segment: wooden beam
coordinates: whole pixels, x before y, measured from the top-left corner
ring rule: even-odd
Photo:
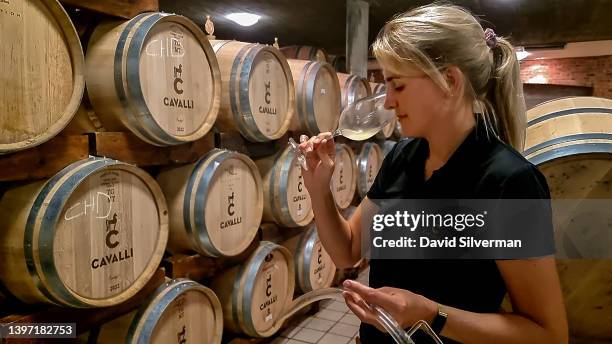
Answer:
[[[66,136],[60,135],[40,145],[30,149],[4,155],[0,155],[0,182],[47,178],[52,176],[71,163],[88,157],[89,152],[88,143],[88,137],[85,135]]]
[[[179,254],[175,254],[162,262],[170,278],[188,278],[196,281],[200,281],[204,279],[209,278],[215,275],[221,267],[219,262],[216,258],[204,257],[196,254],[192,255]]]
[[[91,155],[106,157],[141,166],[150,166],[174,164],[194,162],[210,150],[214,148],[214,135],[211,131],[202,138],[196,141],[175,146],[165,147],[159,147],[151,145],[141,140],[133,134],[128,132],[97,132],[92,134]]]
[[[292,133],[287,133],[280,138],[276,140],[265,142],[251,142],[247,140],[238,133],[236,132],[217,132],[215,139],[215,147],[232,150],[245,154],[254,159],[260,158],[272,155],[281,150],[285,149],[288,144],[288,139]]]
[[[80,8],[127,19],[130,19],[143,12],[155,11],[159,11],[159,0],[79,0],[61,0],[62,3]]]

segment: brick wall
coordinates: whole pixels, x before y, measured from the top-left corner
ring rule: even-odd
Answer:
[[[530,60],[521,62],[521,76],[524,83],[537,84],[548,84],[574,86],[593,87],[593,96],[612,99],[612,56],[606,56],[557,59],[535,60]],[[368,79],[373,75],[376,82],[384,82],[381,70],[368,70]]]
[[[593,87],[593,96],[608,98],[612,99],[612,56],[601,56],[597,57],[589,57],[558,59],[537,60],[521,61],[521,76],[524,83],[582,86]]]

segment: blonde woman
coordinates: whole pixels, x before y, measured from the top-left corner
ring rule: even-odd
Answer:
[[[341,267],[352,266],[360,259],[363,205],[369,199],[402,198],[452,198],[475,199],[523,198],[550,199],[545,178],[521,154],[525,130],[525,111],[518,65],[513,47],[489,29],[485,30],[471,14],[460,7],[434,4],[414,9],[393,19],[384,26],[373,45],[374,54],[382,67],[387,88],[385,107],[394,109],[403,129],[403,135],[417,139],[400,141],[386,157],[374,183],[367,196],[348,222],[337,212],[329,186],[334,167],[334,143],[328,132],[311,138],[301,137],[300,149],[306,154],[308,171],[302,171],[312,201],[319,237],[336,264]],[[501,260],[371,260],[370,265],[370,287],[349,280],[345,284],[345,300],[350,309],[361,319],[360,338],[366,344],[392,343],[392,339],[384,333],[363,300],[384,307],[406,328],[419,319],[427,320],[446,343],[565,343],[569,340],[565,311],[554,259],[548,256],[533,259]],[[510,313],[500,313],[500,305],[507,291],[514,310]],[[421,337],[416,343],[427,343]],[[541,230],[553,230],[551,225]]]

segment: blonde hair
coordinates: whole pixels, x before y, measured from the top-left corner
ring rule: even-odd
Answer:
[[[440,71],[447,67],[456,65],[465,76],[465,93],[469,100],[474,101],[475,108],[481,109],[486,126],[503,141],[511,145],[519,151],[523,150],[526,123],[525,114],[525,107],[518,63],[513,46],[504,38],[496,37],[496,44],[490,48],[487,44],[483,28],[472,14],[458,6],[439,3],[416,8],[394,18],[383,27],[373,45],[374,55],[384,68],[396,74],[403,75],[402,70],[409,65],[415,66],[427,74],[440,87],[447,92],[451,89]]]

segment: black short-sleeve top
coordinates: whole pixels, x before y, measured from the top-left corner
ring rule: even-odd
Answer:
[[[526,160],[522,155],[490,133],[480,121],[443,166],[434,172],[429,179],[425,180],[425,163],[429,153],[428,143],[424,138],[406,139],[399,141],[385,158],[376,178],[367,195],[371,200],[396,198],[413,199],[550,199],[550,194],[546,180],[536,167]],[[387,286],[405,289],[424,296],[441,304],[469,311],[483,313],[498,312],[506,291],[504,282],[494,260],[393,260],[370,260],[370,286],[375,288]],[[361,324],[360,335],[363,344],[394,343],[391,337],[366,324]],[[428,338],[420,338],[416,343],[429,343]],[[456,343],[449,339],[443,339],[445,343]],[[543,230],[552,230],[552,222],[551,227]]]

